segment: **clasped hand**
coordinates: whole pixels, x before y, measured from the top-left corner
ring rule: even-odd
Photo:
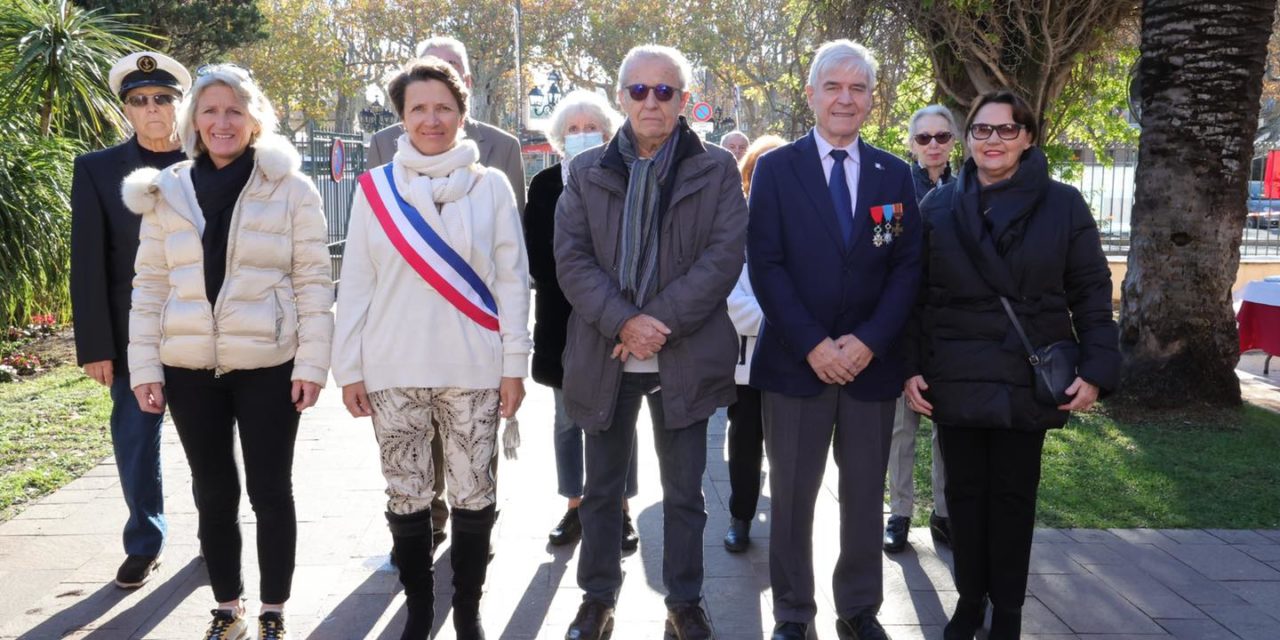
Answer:
[[[627,358],[633,356],[641,360],[646,360],[654,356],[665,344],[668,336],[671,332],[670,328],[659,320],[646,314],[638,314],[625,322],[619,334],[620,343],[614,347],[611,357],[626,362]]]
[[[846,384],[853,381],[869,364],[874,354],[862,341],[852,334],[846,334],[836,339],[826,338],[808,354],[807,360],[820,380],[828,384]]]

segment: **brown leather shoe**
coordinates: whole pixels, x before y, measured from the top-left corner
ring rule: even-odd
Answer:
[[[613,608],[599,601],[585,600],[580,607],[565,636],[565,640],[602,640],[610,636],[614,626]]]
[[[713,640],[715,636],[712,630],[708,619],[702,608],[696,604],[678,605],[669,609],[668,618],[665,627],[667,637],[679,640]]]

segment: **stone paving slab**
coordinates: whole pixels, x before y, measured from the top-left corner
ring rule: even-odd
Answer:
[[[1280,531],[1067,530],[1037,529],[1022,636],[1029,639],[1122,638],[1280,638]],[[202,634],[213,599],[195,539],[196,524],[188,467],[170,424],[163,434],[165,490],[171,535],[161,573],[144,588],[126,593],[109,584],[121,557],[118,532],[125,514],[111,459],[0,526],[0,640],[104,639],[192,639]],[[382,515],[385,497],[369,422],[349,419],[332,387],[302,420],[294,467],[300,534],[293,594],[287,612],[293,640],[396,639],[403,620],[403,595],[386,555],[391,542]],[[576,583],[577,546],[549,547],[544,536],[564,511],[564,500],[556,496],[551,446],[552,397],[547,389],[531,384],[521,420],[523,443],[518,460],[500,462],[500,517],[482,615],[491,638],[526,640],[562,637],[582,598]],[[728,489],[722,419],[714,420],[708,439],[708,472],[703,482],[709,520],[704,538],[706,607],[721,640],[767,639],[773,621],[768,576],[769,500],[767,481],[752,532],[754,544],[744,555],[727,554],[719,542],[727,522]],[[956,600],[948,548],[935,548],[927,529],[915,528],[906,552],[884,558],[884,602],[880,617],[893,638],[938,640]],[[642,537],[641,550],[624,558],[615,640],[661,638],[665,611],[661,589],[662,515],[651,429],[641,411],[641,493],[631,504]],[[818,614],[812,639],[834,640],[835,613],[830,576],[837,551],[832,543],[838,526],[834,463],[829,461],[815,519]],[[450,549],[447,540],[436,555],[438,639],[452,638],[448,601]],[[256,610],[257,574],[252,512],[243,499],[244,577],[251,612]]]

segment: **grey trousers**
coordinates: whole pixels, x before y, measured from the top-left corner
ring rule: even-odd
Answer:
[[[770,571],[775,620],[807,623],[815,617],[813,543],[815,502],[821,486],[829,446],[839,471],[840,532],[822,532],[824,540],[838,534],[840,551],[833,576],[833,591],[837,615],[844,619],[865,611],[877,611],[883,599],[881,558],[884,479],[893,425],[895,400],[868,402],[853,399],[837,385],[830,385],[817,396],[800,398],[765,391],[763,401],[765,444],[769,462],[772,512],[770,550]]]
[[[649,393],[660,385],[657,373],[623,373],[612,423],[605,432],[585,434],[586,479],[583,498],[579,511],[583,530],[577,576],[585,598],[614,606],[622,583],[621,558],[622,507],[629,473],[628,468],[634,446],[636,423],[642,399],[647,400],[654,431],[654,438],[663,493],[663,557],[662,580],[668,594],[665,600],[668,606],[699,603],[702,596],[703,572],[703,534],[706,518],[702,479],[706,464],[707,419],[681,428],[668,429],[664,423],[662,397],[664,393],[678,393],[682,390],[661,390]]]
[[[888,480],[891,514],[911,518],[914,512],[914,493],[915,439],[921,416],[906,406],[906,399],[903,395],[895,404],[895,413],[888,465]],[[935,424],[932,434],[932,487],[935,511],[940,517],[947,518],[948,514],[944,491],[946,482],[943,462],[938,443],[938,430]]]

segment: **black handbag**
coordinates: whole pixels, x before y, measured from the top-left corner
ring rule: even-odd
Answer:
[[[1077,376],[1077,367],[1080,356],[1079,346],[1075,340],[1061,340],[1037,349],[1032,346],[1007,298],[1000,295],[1001,302],[1026,350],[1033,372],[1033,384],[1034,396],[1037,402],[1055,407],[1069,403],[1073,398],[1064,392],[1074,381]]]

